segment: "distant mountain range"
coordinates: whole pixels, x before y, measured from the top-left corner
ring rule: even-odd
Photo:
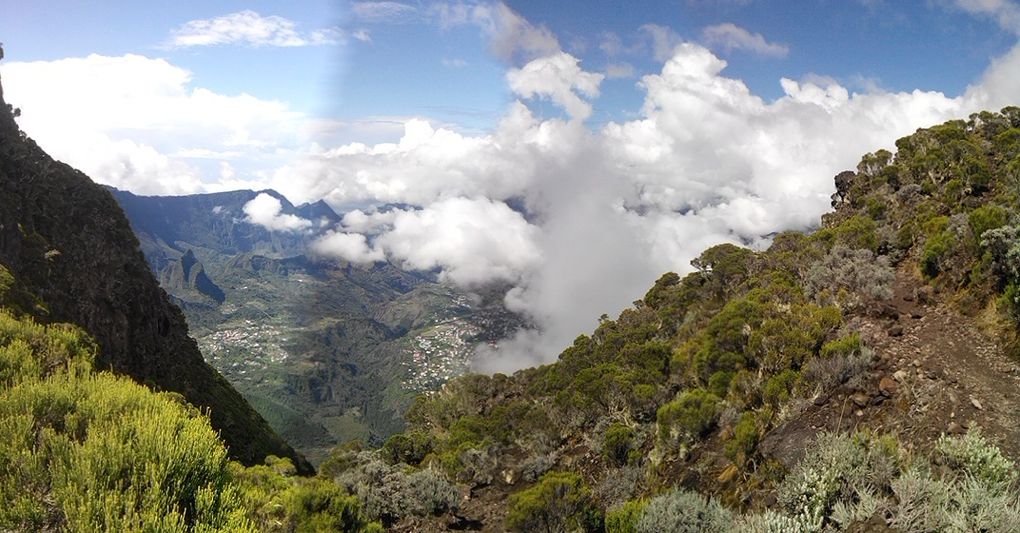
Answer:
[[[161,284],[182,309],[207,361],[227,377],[283,437],[317,463],[336,444],[356,439],[376,444],[403,427],[403,413],[418,393],[439,388],[448,379],[466,372],[475,345],[504,337],[521,324],[519,318],[503,309],[499,290],[488,294],[472,294],[438,283],[433,273],[409,272],[386,262],[366,267],[305,253],[315,237],[342,219],[323,201],[295,206],[276,191],[239,191],[172,197],[147,197],[110,189],[128,216],[150,266]],[[294,215],[314,222],[313,228],[303,231],[272,231],[249,221],[243,207],[262,193],[281,201],[281,216]]]

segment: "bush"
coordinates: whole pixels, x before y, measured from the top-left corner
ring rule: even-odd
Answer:
[[[813,531],[820,530],[838,501],[852,502],[860,500],[860,491],[870,488],[880,490],[887,488],[896,471],[896,462],[887,445],[867,434],[859,433],[851,437],[824,432],[818,436],[814,444],[801,461],[780,485],[778,491],[779,501],[791,516],[803,517]]]
[[[848,308],[857,307],[870,300],[889,300],[893,295],[892,284],[895,279],[895,273],[884,256],[876,257],[870,249],[854,249],[841,245],[836,245],[822,258],[811,266],[805,279],[806,293],[821,303],[837,302]]]
[[[657,419],[660,437],[664,440],[677,439],[688,440],[698,438],[709,432],[714,426],[717,420],[720,398],[703,389],[694,389],[683,393],[676,399],[660,407],[657,413]]]
[[[969,477],[1002,491],[1017,480],[1014,463],[1003,456],[999,449],[987,442],[976,428],[961,437],[954,437],[942,436],[936,443],[936,454],[942,459],[943,463],[959,475]]]
[[[1004,208],[994,205],[986,205],[973,210],[968,216],[968,221],[975,244],[979,244],[985,232],[1002,227],[1008,222],[1008,213]]]
[[[384,444],[381,451],[385,459],[392,464],[403,463],[410,465],[418,465],[432,450],[432,441],[429,435],[420,431],[408,431],[408,432],[392,435]]]
[[[603,440],[603,453],[606,458],[618,465],[622,465],[627,464],[633,443],[634,435],[633,429],[628,426],[618,423],[614,423],[607,428]]]
[[[686,533],[721,533],[731,531],[734,523],[734,516],[715,499],[707,498],[699,494],[680,490],[675,490],[650,499],[635,527],[636,533],[659,533],[663,532]]]
[[[745,463],[747,459],[754,451],[757,446],[759,439],[759,434],[755,414],[751,411],[742,413],[738,422],[734,427],[732,437],[725,442],[725,450],[726,456],[739,465]]]
[[[458,507],[460,499],[459,492],[444,476],[435,470],[429,469],[415,471],[387,464],[371,452],[360,452],[350,459],[351,464],[336,477],[334,481],[349,492],[355,494],[364,503],[366,512],[370,517],[382,519],[386,523],[392,523],[404,517],[439,514]]]
[[[620,508],[607,512],[605,521],[606,529],[606,533],[637,533],[637,524],[648,504],[646,499],[626,501]]]
[[[589,490],[578,474],[563,472],[551,472],[544,475],[536,485],[510,496],[508,502],[507,526],[510,530],[527,532],[538,531],[568,531],[583,529],[593,511]]]

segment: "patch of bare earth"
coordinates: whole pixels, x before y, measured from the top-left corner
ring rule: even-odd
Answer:
[[[845,385],[825,397],[816,398],[799,414],[769,433],[762,442],[762,451],[789,467],[796,462],[813,435],[822,429],[846,431],[861,428],[896,434],[904,446],[925,453],[942,434],[958,434],[976,426],[1013,460],[1020,460],[1020,368],[993,338],[985,333],[974,318],[962,315],[945,304],[918,297],[925,285],[910,272],[898,271],[893,299],[879,315],[855,317],[849,321],[849,328],[860,332],[865,344],[875,351],[876,363],[869,375],[856,386]]]

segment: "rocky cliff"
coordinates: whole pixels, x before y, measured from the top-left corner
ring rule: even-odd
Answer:
[[[248,464],[259,462],[268,454],[292,457],[303,470],[308,464],[293,451],[216,371],[205,363],[194,341],[190,336],[183,316],[160,287],[148,267],[126,217],[109,192],[82,173],[51,158],[16,126],[14,108],[6,102],[0,87],[0,262],[49,306],[37,311],[39,320],[73,322],[83,327],[99,342],[101,356],[97,364],[156,388],[179,392],[192,403],[211,412],[211,421],[226,442],[233,457]]]

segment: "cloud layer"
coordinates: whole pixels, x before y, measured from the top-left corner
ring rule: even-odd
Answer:
[[[540,328],[522,331],[496,349],[480,353],[476,364],[481,370],[506,371],[551,360],[576,335],[592,328],[601,312],[615,313],[642,294],[662,271],[689,271],[689,262],[707,246],[725,241],[764,247],[771,232],[812,227],[827,208],[834,173],[854,166],[864,152],[893,147],[894,140],[918,128],[1006,104],[1020,84],[1020,51],[999,59],[965,94],[955,97],[926,91],[853,93],[829,79],[779,80],[785,96],[769,103],[751,92],[742,81],[725,76],[726,62],[703,46],[685,41],[672,49],[660,72],[639,80],[646,94],[640,118],[591,129],[583,123],[600,80],[570,55],[560,52],[533,60],[508,74],[508,84],[521,98],[544,97],[566,110],[566,119],[539,118],[522,102],[513,103],[491,135],[467,136],[417,120],[408,121],[399,143],[371,145],[351,144],[324,151],[300,165],[280,170],[275,182],[289,193],[325,198],[335,206],[376,202],[409,203],[421,208],[391,212],[355,212],[346,219],[340,257],[387,258],[414,269],[439,269],[448,280],[468,286],[498,279],[515,284],[506,296],[507,306],[528,316]]]
[[[210,189],[253,188],[254,184],[233,178],[235,170],[281,165],[291,152],[305,145],[305,132],[311,120],[282,102],[260,99],[247,94],[225,95],[191,85],[191,73],[165,60],[130,54],[116,57],[93,54],[86,57],[34,62],[5,62],[2,67],[6,100],[23,109],[18,124],[54,157],[71,163],[99,182],[143,194],[187,194]],[[219,162],[235,162],[226,173],[210,176],[205,164],[222,167]],[[215,183],[203,183],[206,176],[220,179]],[[245,171],[248,181],[256,177]]]

